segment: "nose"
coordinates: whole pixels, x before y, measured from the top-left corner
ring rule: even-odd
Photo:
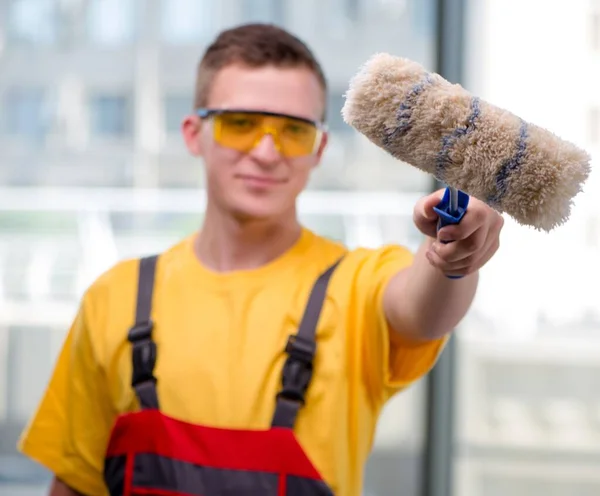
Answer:
[[[251,151],[250,154],[260,165],[267,166],[272,166],[278,163],[281,159],[281,155],[278,149],[278,145],[273,135],[271,134],[265,134]]]

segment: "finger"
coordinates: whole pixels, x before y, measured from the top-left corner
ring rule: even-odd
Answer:
[[[439,270],[446,276],[452,276],[456,277],[463,276],[467,275],[470,266],[461,266],[460,263],[456,264],[451,264],[441,259],[438,255],[431,251],[428,251],[426,255],[428,259],[432,266]]]
[[[489,243],[481,253],[478,253],[459,261],[455,262],[448,262],[444,260],[436,254],[432,253],[433,256],[428,258],[432,264],[446,275],[451,276],[463,276],[468,275],[478,270],[486,264],[494,255],[499,248],[499,238],[497,237],[491,239]]]
[[[498,236],[496,236],[487,248],[479,258],[474,261],[474,265],[480,268],[487,264],[495,254],[498,250],[500,245],[500,240]]]
[[[435,239],[437,235],[437,220],[431,221],[426,221],[421,218],[415,218],[414,223],[418,230],[427,237]]]
[[[442,259],[438,254],[431,250],[426,253],[426,256],[431,265],[445,274],[447,274],[450,272],[457,273],[457,271],[464,270],[464,268],[457,267],[460,263],[451,264]]]
[[[468,208],[459,224],[448,225],[439,230],[437,238],[441,241],[446,241],[444,242],[463,240],[469,237],[478,229],[486,223],[488,213],[486,208],[475,207],[471,208]]]
[[[456,261],[451,262],[443,258],[438,254],[433,251],[429,253],[433,256],[428,257],[431,263],[437,268],[441,270],[445,273],[452,272],[462,271],[466,269],[475,263],[476,258],[473,256],[466,257]]]
[[[466,259],[482,250],[489,236],[489,228],[483,227],[473,232],[470,237],[447,244],[437,241],[432,244],[431,249],[439,255],[441,259],[451,263]]]
[[[442,197],[442,192],[437,192],[422,198],[416,204],[413,215],[413,220],[418,229],[422,232],[432,237],[436,237],[438,216],[433,209],[438,205]]]
[[[443,190],[439,190],[427,196],[422,199],[421,209],[421,213],[423,217],[429,220],[433,220],[437,221],[439,215],[433,209],[438,206],[441,201],[443,197]]]
[[[461,248],[470,253],[464,258],[469,258],[477,263],[479,263],[482,256],[486,256],[492,248],[490,259],[498,248],[500,233],[504,224],[504,218],[498,214],[487,224],[488,228],[482,228],[469,238],[455,243],[458,245],[463,245]],[[454,261],[451,256],[446,257],[442,250],[441,257],[449,261]],[[439,243],[439,246],[443,249],[446,245]],[[482,265],[490,260],[487,259]],[[493,246],[497,247],[493,251]]]

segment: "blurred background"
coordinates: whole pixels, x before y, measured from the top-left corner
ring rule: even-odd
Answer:
[[[330,80],[331,147],[300,204],[303,221],[316,231],[355,246],[397,242],[416,248],[421,239],[410,222],[415,199],[437,187],[428,175],[390,159],[343,123],[340,113],[348,80],[373,52],[384,51],[412,58],[491,102],[543,126],[589,150],[597,166],[600,141],[600,0],[0,0],[0,496],[43,496],[50,474],[16,454],[16,439],[39,401],[81,294],[96,276],[121,258],[160,251],[200,226],[204,202],[202,165],[187,155],[178,131],[181,119],[191,108],[195,67],[207,43],[223,28],[249,21],[270,21],[290,29],[312,45]],[[364,496],[443,496],[597,496],[600,492],[600,297],[595,283],[600,279],[600,215],[593,200],[600,190],[596,171],[576,203],[570,223],[547,235],[507,222],[498,256],[484,269],[477,300],[432,374],[390,402],[379,425],[376,445],[368,467]]]

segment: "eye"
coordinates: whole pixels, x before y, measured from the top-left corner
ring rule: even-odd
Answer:
[[[224,116],[224,123],[228,126],[235,129],[240,131],[247,130],[251,129],[256,126],[256,120],[248,116],[240,115],[231,115],[227,116]]]
[[[295,135],[305,135],[309,133],[310,131],[309,127],[305,124],[297,123],[290,123],[285,126],[284,131],[287,133]]]
[[[252,125],[252,123],[249,119],[243,118],[235,118],[230,121],[228,123],[237,127],[247,127]]]

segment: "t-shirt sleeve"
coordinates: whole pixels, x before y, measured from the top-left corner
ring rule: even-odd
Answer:
[[[107,390],[107,383],[97,356],[98,351],[94,345],[92,337],[93,304],[85,298],[68,332],[46,390],[36,411],[19,440],[18,449],[25,455],[46,467],[68,486],[88,496],[102,496],[107,493],[102,478],[105,449],[115,416]]]
[[[427,374],[434,366],[447,341],[447,337],[425,342],[416,342],[398,338],[394,331],[390,329],[384,311],[383,298],[386,287],[392,278],[400,271],[410,266],[414,257],[408,249],[397,245],[391,245],[369,252],[364,258],[360,267],[356,286],[357,320],[362,323],[359,341],[362,348],[361,358],[363,362],[364,377],[370,394],[377,403],[384,403],[395,393],[407,387]]]

